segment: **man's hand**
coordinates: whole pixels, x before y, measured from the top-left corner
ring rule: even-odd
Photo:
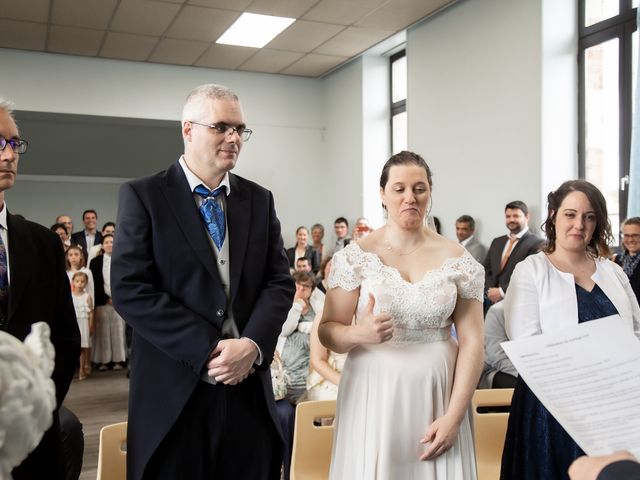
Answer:
[[[238,339],[227,339],[219,341],[215,349],[211,352],[207,366],[209,376],[214,378],[218,382],[228,385],[234,385],[243,381],[250,374],[254,372],[253,364],[258,357],[258,351],[254,343],[245,337]]]
[[[487,291],[487,296],[491,302],[495,304],[496,303],[502,300],[502,296],[500,290],[500,288],[496,287],[492,287],[494,288],[489,288]]]
[[[596,480],[603,468],[611,463],[622,460],[637,460],[629,452],[621,451],[610,455],[590,457],[586,456],[580,457],[573,462],[568,470],[569,476],[571,480]]]

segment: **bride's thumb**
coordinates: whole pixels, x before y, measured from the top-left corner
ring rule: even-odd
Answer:
[[[369,293],[369,301],[367,306],[368,312],[373,314],[374,307],[375,305],[375,298],[373,294],[371,293]]]

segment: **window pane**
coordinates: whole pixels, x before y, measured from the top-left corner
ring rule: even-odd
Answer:
[[[639,0],[632,0],[632,8],[637,8],[639,3]]]
[[[589,26],[619,14],[619,0],[585,0],[585,26]]]
[[[637,30],[632,33],[632,94],[631,96],[632,112],[635,112],[635,100],[637,79],[638,49],[638,32]]]
[[[393,116],[392,119],[392,153],[394,154],[407,149],[407,115],[406,111],[401,113]]]
[[[407,66],[406,55],[392,62],[392,104],[407,98]]]
[[[619,108],[618,61],[619,40],[616,38],[590,48],[585,51],[585,152],[585,169],[586,179],[600,188],[607,201],[607,206],[612,226],[617,230],[619,223]]]

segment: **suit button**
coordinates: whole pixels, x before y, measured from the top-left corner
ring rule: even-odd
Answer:
[[[220,309],[219,308],[216,312],[216,314],[218,317],[222,317],[224,314],[224,310]]]

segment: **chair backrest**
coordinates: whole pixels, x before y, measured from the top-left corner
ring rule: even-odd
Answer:
[[[474,428],[474,437],[478,475],[478,480],[497,480],[500,475],[501,462],[505,439],[509,413],[494,411],[500,407],[510,407],[514,389],[483,389],[475,391],[472,401]]]
[[[319,425],[317,420],[335,417],[336,400],[323,400],[303,402],[297,405],[296,412],[294,436],[290,476],[290,480],[306,480],[319,479],[326,480],[329,475],[334,430],[333,425]]]
[[[127,430],[127,422],[123,422],[105,426],[101,429],[100,434],[97,474],[97,480],[126,480],[126,452]]]

